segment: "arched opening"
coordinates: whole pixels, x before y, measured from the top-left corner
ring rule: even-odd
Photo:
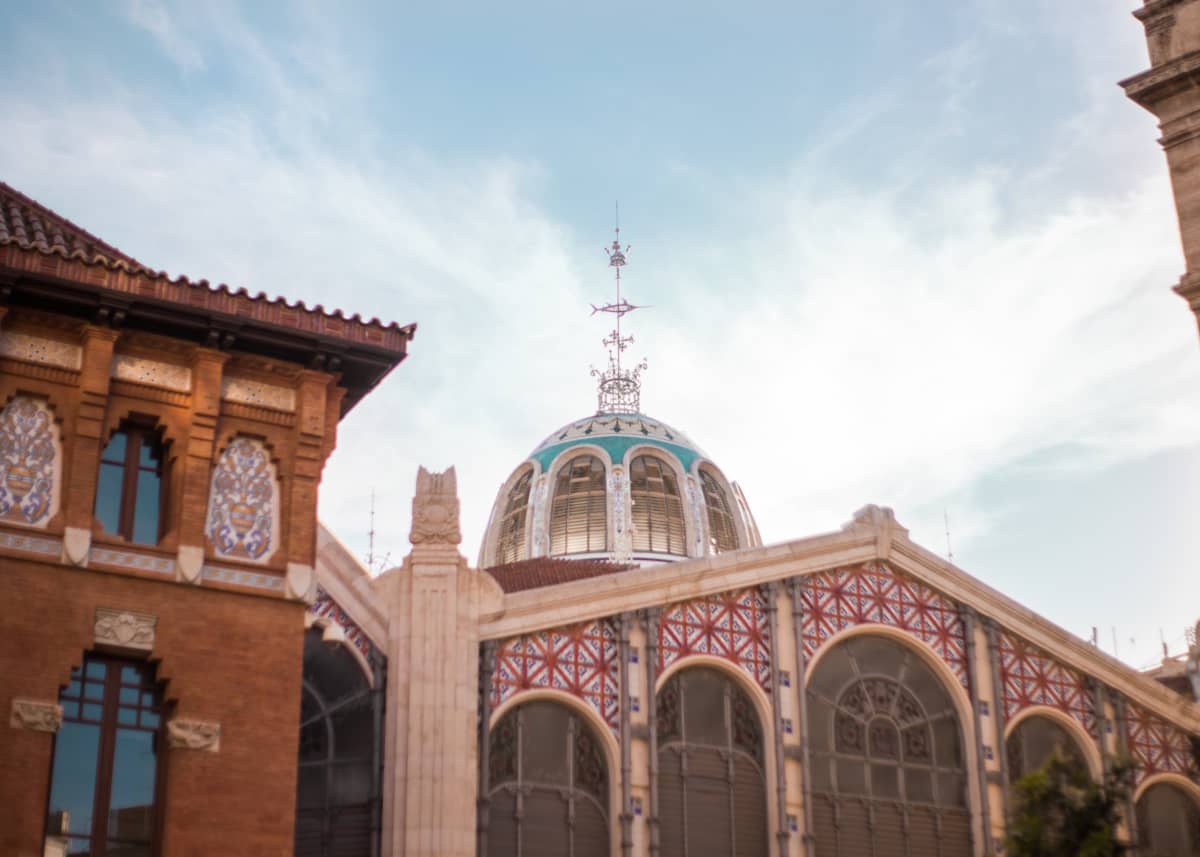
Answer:
[[[972,851],[965,757],[958,713],[945,685],[921,657],[902,644],[885,636],[863,635],[841,641],[817,662],[807,690],[814,833],[817,853],[844,857],[933,854],[943,857],[970,857]]]
[[[1137,829],[1141,847],[1136,852],[1147,857],[1198,857],[1200,853],[1200,811],[1194,798],[1177,785],[1167,782],[1156,782],[1147,787],[1136,802]]]
[[[768,854],[767,803],[762,729],[750,698],[730,677],[717,669],[691,666],[672,675],[657,693],[658,781],[658,809],[662,857],[751,857]]]
[[[533,474],[533,470],[527,470],[510,489],[499,525],[499,536],[495,564],[501,565],[519,561],[529,557],[526,542],[526,524],[530,491]]]
[[[654,456],[640,454],[630,461],[629,473],[631,498],[632,538],[633,550],[639,552],[662,553],[680,556],[686,555],[686,541],[683,509],[677,477],[669,464]]]
[[[1090,773],[1090,769],[1077,740],[1060,724],[1050,717],[1043,715],[1030,715],[1016,724],[1006,740],[1006,748],[1010,781],[1014,782],[1025,775],[1039,770],[1055,755],[1082,771]]]
[[[608,547],[607,532],[605,469],[599,458],[588,453],[574,457],[558,470],[551,510],[550,535],[550,555],[560,555],[606,551]]]
[[[371,687],[359,663],[343,644],[323,642],[321,629],[314,627],[305,632],[294,854],[298,857],[371,857],[379,836],[380,758],[381,742],[379,709],[381,698]]]
[[[733,508],[728,495],[717,479],[709,470],[701,468],[700,473],[701,484],[707,512],[711,549],[717,553],[738,549],[738,540]]]
[[[489,797],[487,847],[488,857],[533,857],[543,855],[573,855],[577,857],[605,857],[609,856],[608,771],[600,742],[582,718],[566,707],[551,701],[538,700],[519,705],[507,712],[491,729],[489,748]]]

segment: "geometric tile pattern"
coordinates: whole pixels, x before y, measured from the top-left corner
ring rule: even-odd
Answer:
[[[1089,690],[1085,676],[1051,658],[1047,653],[1017,637],[1001,631],[998,636],[1000,668],[1005,716],[1010,719],[1026,708],[1036,705],[1044,705],[1056,708],[1072,717],[1094,738],[1099,734],[1093,694]]]
[[[575,696],[589,705],[615,730],[619,725],[619,659],[616,629],[612,620],[604,619],[522,635],[498,642],[496,653],[496,661],[492,676],[492,707],[496,707],[520,692],[535,688],[560,690]]]
[[[1197,769],[1188,734],[1159,717],[1127,701],[1126,706],[1128,748],[1135,765],[1135,786],[1151,775],[1164,772],[1179,774],[1196,781],[1200,773]]]
[[[672,605],[664,609],[659,626],[658,664],[660,671],[686,656],[700,654],[720,657],[739,665],[768,693],[771,689],[771,673],[769,628],[766,611],[766,600],[760,588],[752,587],[741,590],[712,595]]]
[[[354,621],[332,598],[322,587],[318,586],[315,602],[307,609],[309,613],[318,618],[323,618],[336,623],[345,633],[346,640],[370,662],[373,645],[368,637]]]
[[[956,603],[920,583],[894,571],[883,563],[869,562],[855,568],[843,568],[805,576],[801,581],[802,637],[806,655],[811,657],[825,641],[844,629],[865,624],[880,624],[903,630],[932,647],[952,671],[964,687],[968,687],[968,675],[964,624]]]

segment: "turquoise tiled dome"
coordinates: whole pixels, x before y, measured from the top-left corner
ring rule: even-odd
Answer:
[[[631,447],[644,444],[656,446],[672,454],[681,464],[685,472],[690,472],[697,458],[707,458],[706,454],[685,434],[661,421],[643,414],[609,414],[605,413],[586,417],[569,423],[550,435],[532,451],[530,458],[538,461],[543,473],[561,452],[572,447],[587,444],[595,445],[607,452],[611,464],[620,464]]]

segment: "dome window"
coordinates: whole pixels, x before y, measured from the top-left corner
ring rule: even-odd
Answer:
[[[737,533],[731,506],[728,495],[711,472],[701,469],[700,475],[707,513],[712,548],[717,553],[738,549]]]
[[[632,506],[632,550],[686,556],[686,545],[683,509],[677,479],[669,465],[655,457],[645,455],[634,458],[630,465],[630,482]]]
[[[529,499],[533,470],[528,470],[512,487],[509,492],[504,512],[500,522],[497,564],[507,564],[528,558],[526,544],[526,525]]]
[[[606,506],[605,469],[601,461],[595,456],[585,454],[574,457],[558,470],[551,512],[550,533],[550,555],[559,555],[607,551],[608,547]]]

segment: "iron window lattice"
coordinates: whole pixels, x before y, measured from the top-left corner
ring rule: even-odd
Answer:
[[[732,508],[727,494],[712,474],[704,469],[700,469],[700,479],[707,513],[710,535],[710,545],[716,554],[738,549],[737,533]]]
[[[557,555],[596,552],[608,550],[606,473],[603,463],[595,455],[586,454],[573,457],[557,473],[554,495],[551,506],[550,539],[550,554]]]
[[[533,471],[529,469],[510,489],[500,524],[496,562],[502,565],[525,559],[528,555],[526,544],[526,525]]]
[[[686,554],[686,543],[683,507],[677,480],[669,465],[654,456],[642,455],[633,458],[630,464],[630,485],[633,550],[639,552],[662,553],[681,556]]]

